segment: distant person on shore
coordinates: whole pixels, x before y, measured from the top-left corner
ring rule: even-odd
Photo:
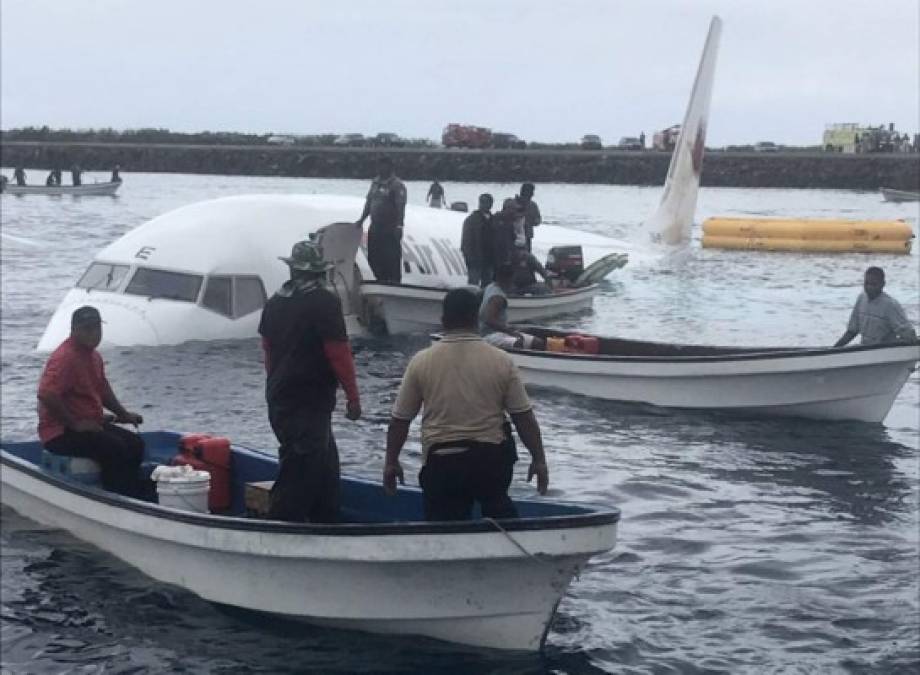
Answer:
[[[15,181],[18,186],[26,186],[26,174],[24,170],[21,166],[15,167],[13,176]]]
[[[395,174],[392,160],[384,155],[378,162],[378,175],[373,181],[367,195],[364,210],[355,225],[362,226],[369,214],[371,219],[367,234],[367,252],[368,262],[377,280],[394,283],[401,283],[402,266],[401,261],[401,250],[407,194],[405,186]]]
[[[532,183],[524,183],[521,187],[520,194],[515,197],[523,213],[525,244],[526,249],[530,252],[535,227],[541,224],[542,220],[540,211],[536,203],[533,199],[535,188]]]
[[[639,137],[639,142],[641,149],[645,150],[646,135],[645,137],[644,131],[641,131]]]
[[[120,176],[120,165],[116,164],[113,168],[110,180],[110,182],[117,183],[123,182]]]
[[[491,249],[490,245],[493,198],[491,194],[484,193],[479,196],[478,208],[471,213],[464,221],[462,230],[461,249],[467,267],[468,283],[475,286],[485,286],[492,280]]]
[[[54,185],[58,186],[62,185],[62,170],[59,168],[55,168],[53,171],[55,180]]]
[[[74,164],[71,169],[72,183],[75,186],[79,186],[82,184],[81,177],[82,171],[79,165]]]
[[[883,291],[885,284],[885,273],[880,267],[870,267],[865,271],[863,291],[859,296],[853,309],[846,330],[833,347],[841,347],[846,345],[858,335],[862,336],[861,345],[893,344],[917,340],[916,331],[908,320],[902,307],[896,300]]]
[[[427,194],[427,200],[430,207],[435,208],[443,208],[445,205],[445,192],[443,187],[436,178],[431,185]]]
[[[115,414],[114,422],[137,425],[143,422],[141,415],[126,410],[116,397],[106,377],[102,358],[96,350],[102,338],[102,320],[98,310],[90,306],[82,306],[74,311],[71,318],[71,334],[50,356],[41,375],[38,391],[38,433],[42,444],[50,452],[56,455],[91,458],[100,464],[102,484],[105,489],[133,497],[143,497],[150,487],[142,482],[139,472],[144,453],[144,442],[141,437],[106,420],[104,408]]]

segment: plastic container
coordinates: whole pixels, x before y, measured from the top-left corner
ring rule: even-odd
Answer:
[[[57,455],[47,450],[43,450],[41,459],[43,467],[50,471],[67,476],[80,483],[88,485],[101,485],[101,467],[96,461],[89,458]]]
[[[548,337],[546,340],[546,347],[547,351],[556,352],[565,352],[565,339],[560,337]]]
[[[163,506],[199,513],[208,513],[208,497],[210,489],[210,475],[205,471],[196,470],[187,465],[181,466],[158,466],[151,475],[151,479],[156,482],[157,488],[158,503]]]
[[[182,437],[179,444],[180,452],[169,461],[172,466],[186,466],[209,473],[211,481],[211,489],[208,502],[209,509],[215,513],[228,510],[231,505],[231,445],[229,439],[222,437],[214,437],[204,434],[190,434]]]

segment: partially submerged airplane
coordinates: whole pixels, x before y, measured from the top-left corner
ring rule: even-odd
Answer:
[[[459,248],[464,213],[413,206],[406,208],[403,247],[403,284],[387,284],[375,281],[362,246],[363,233],[354,223],[364,206],[361,198],[325,195],[250,195],[211,200],[179,208],[146,222],[102,250],[56,309],[36,349],[50,352],[69,334],[71,312],[84,303],[98,308],[106,321],[103,345],[168,345],[189,341],[256,337],[260,311],[268,295],[288,279],[288,269],[278,258],[289,254],[292,244],[314,234],[322,245],[325,257],[334,264],[329,280],[341,299],[349,333],[356,336],[381,319],[390,333],[436,328],[440,312],[439,301],[448,288],[466,285],[466,268]],[[661,203],[645,227],[660,253],[689,241],[697,197],[721,20],[713,17],[682,128],[672,159]],[[625,263],[624,253],[633,245],[615,239],[544,224],[535,231],[533,254],[544,258],[553,247],[581,245],[586,270],[580,286],[546,296],[518,297],[510,301],[510,320],[532,320],[589,306],[597,290],[596,282]]]

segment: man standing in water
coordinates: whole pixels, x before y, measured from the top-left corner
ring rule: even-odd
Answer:
[[[407,437],[411,421],[424,408],[422,423],[423,467],[418,478],[423,491],[425,518],[430,521],[469,520],[475,501],[480,504],[483,517],[516,518],[516,508],[507,493],[517,457],[505,426],[505,412],[509,413],[521,439],[532,456],[527,481],[536,476],[539,494],[546,494],[549,478],[540,429],[516,367],[509,355],[486,344],[476,333],[479,305],[478,294],[467,288],[456,288],[447,293],[443,302],[442,324],[447,334],[442,340],[414,356],[404,374],[388,429],[383,484],[386,494],[395,494],[398,481],[403,483],[403,471],[398,458]]]
[[[526,240],[526,247],[527,251],[531,251],[531,243],[534,233],[534,228],[542,223],[541,213],[536,203],[532,198],[535,190],[533,183],[524,183],[521,187],[520,194],[515,199],[523,213],[524,223],[524,232]]]
[[[443,208],[445,204],[445,192],[443,187],[436,178],[428,189],[427,200],[430,207],[435,208]]]
[[[265,304],[259,326],[267,371],[266,394],[270,424],[279,442],[280,471],[271,491],[269,517],[292,522],[335,522],[339,518],[339,457],[331,425],[331,416],[335,406],[337,384],[341,384],[347,396],[346,417],[352,421],[361,418],[361,408],[353,361],[339,298],[325,287],[325,275],[331,264],[323,260],[322,249],[313,241],[302,241],[294,245],[290,258],[279,258],[289,265],[291,278]]]
[[[395,176],[392,160],[384,155],[378,162],[378,176],[374,180],[367,195],[365,206],[357,225],[362,226],[369,214],[372,220],[367,232],[367,252],[368,262],[377,280],[387,282],[400,283],[402,270],[401,259],[401,244],[407,195],[405,185]]]
[[[96,350],[102,339],[102,320],[97,308],[83,305],[72,313],[71,334],[52,354],[45,366],[38,389],[39,437],[46,450],[58,455],[90,458],[100,464],[102,485],[105,489],[134,497],[142,496],[139,471],[144,452],[144,443],[140,436],[105,420],[104,408],[115,414],[115,422],[138,425],[143,421],[141,415],[125,409],[115,395],[105,375],[102,358]]]
[[[839,347],[845,346],[858,335],[862,336],[861,345],[891,344],[917,340],[916,331],[908,320],[903,309],[896,300],[883,291],[885,284],[885,273],[880,267],[869,267],[864,274],[864,290],[859,296],[853,309],[845,332],[834,346]]]

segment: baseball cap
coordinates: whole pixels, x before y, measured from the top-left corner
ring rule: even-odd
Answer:
[[[103,323],[99,311],[95,307],[89,306],[81,306],[73,312],[71,320],[71,326],[85,326],[99,324]]]

